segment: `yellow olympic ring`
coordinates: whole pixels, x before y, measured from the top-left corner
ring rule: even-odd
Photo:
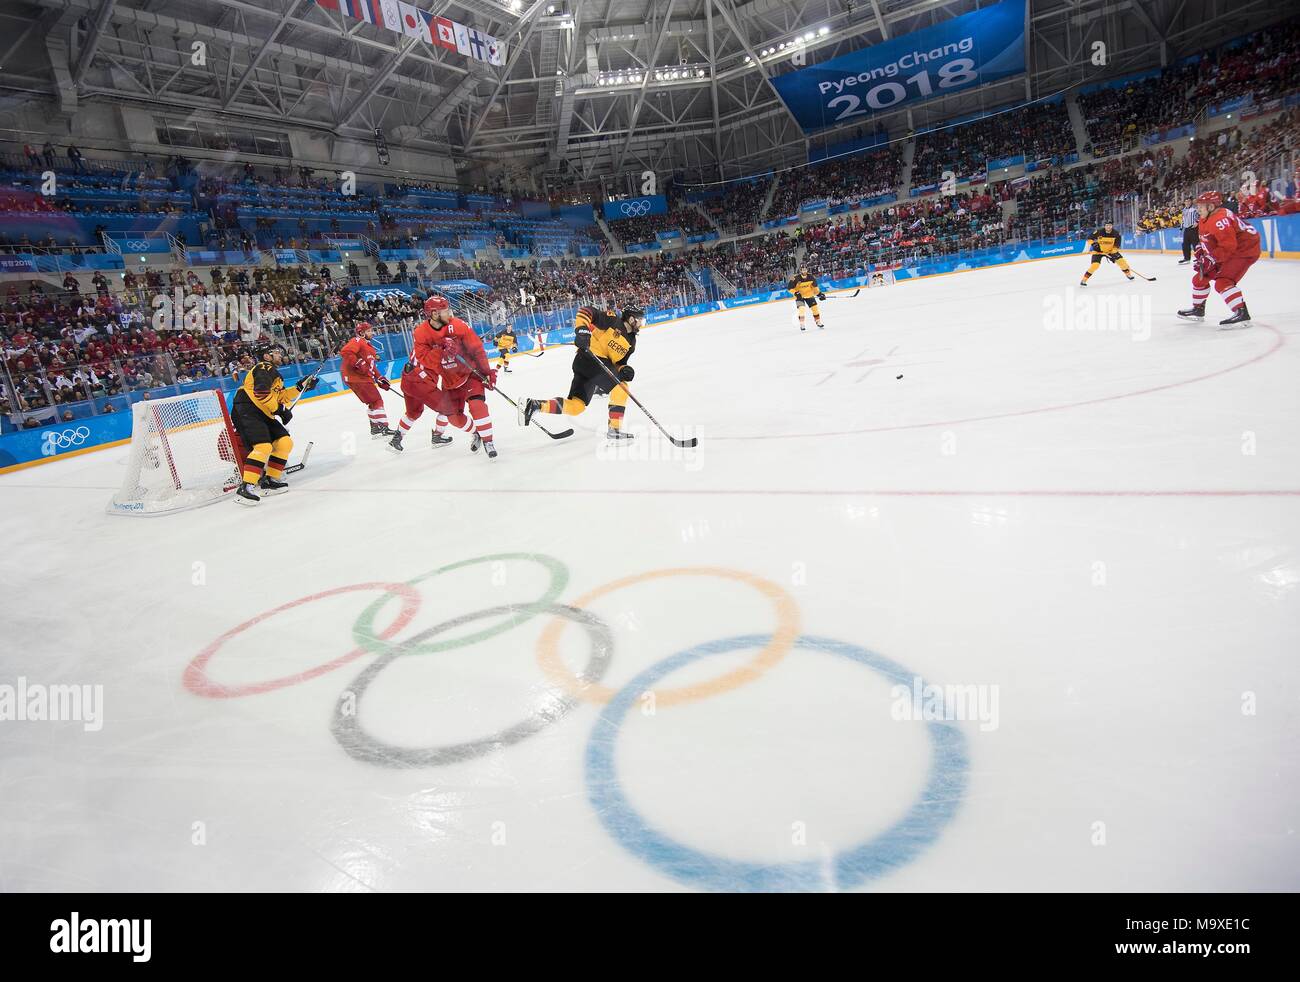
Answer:
[[[657,570],[633,575],[598,587],[572,602],[570,606],[581,609],[596,599],[622,588],[647,581],[678,576],[703,576],[734,580],[751,586],[771,601],[777,616],[777,624],[766,647],[749,663],[706,682],[654,692],[656,704],[667,706],[695,701],[735,689],[756,679],[776,664],[788,653],[801,630],[798,606],[792,597],[782,588],[769,580],[741,571],[717,567],[686,567]],[[549,621],[538,641],[537,660],[547,677],[574,697],[596,704],[607,704],[617,693],[617,689],[580,680],[564,664],[558,652],[558,641],[568,621],[556,618]]]

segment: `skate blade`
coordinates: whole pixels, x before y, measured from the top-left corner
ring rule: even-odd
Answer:
[[[237,495],[235,497],[236,502],[242,506],[247,507],[254,507],[260,504],[260,498],[252,499]]]
[[[1246,321],[1224,325],[1222,324],[1218,326],[1218,330],[1223,331],[1230,331],[1250,328],[1252,325],[1252,321]]]
[[[279,495],[285,493],[291,489],[287,488],[277,489],[260,488],[260,497],[263,497]]]

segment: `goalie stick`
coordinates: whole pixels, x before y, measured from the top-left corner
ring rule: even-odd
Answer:
[[[660,424],[645,406],[635,396],[625,382],[621,381],[600,359],[593,356],[593,359],[616,385],[622,387],[629,397],[642,411],[669,441],[679,448],[692,448],[698,444],[698,438],[692,437],[685,439],[680,439],[673,436]]]

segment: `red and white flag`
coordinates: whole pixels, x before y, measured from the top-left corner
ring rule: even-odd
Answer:
[[[428,43],[432,43],[429,25],[426,19],[417,8],[403,0],[398,0],[398,4],[401,13],[402,31],[408,36],[421,39]]]
[[[448,50],[457,51],[455,24],[451,21],[443,17],[434,17],[432,21],[435,29],[433,43]]]

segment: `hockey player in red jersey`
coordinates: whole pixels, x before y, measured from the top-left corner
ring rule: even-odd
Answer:
[[[378,371],[376,359],[377,353],[371,342],[374,327],[366,321],[356,324],[356,334],[341,348],[341,372],[343,381],[367,408],[372,438],[391,437],[397,432],[389,428],[385,406],[380,390],[388,391],[392,387],[387,379]]]
[[[395,451],[401,451],[403,437],[426,406],[437,413],[431,446],[439,448],[453,442],[443,432],[449,423],[456,428],[473,430],[474,438],[470,449],[477,451],[481,445],[490,459],[496,456],[491,419],[486,404],[485,389],[495,388],[496,372],[490,366],[481,341],[466,322],[454,316],[445,297],[434,295],[425,300],[424,309],[427,318],[415,329],[412,355],[403,372],[402,387],[406,405],[398,430],[388,446]]]
[[[1250,317],[1239,283],[1249,269],[1261,256],[1259,232],[1223,206],[1221,194],[1213,190],[1197,196],[1196,205],[1200,219],[1198,227],[1199,244],[1195,248],[1192,303],[1190,308],[1178,311],[1180,317],[1200,321],[1204,319],[1206,302],[1212,285],[1233,313],[1219,323],[1221,327],[1249,327]]]

